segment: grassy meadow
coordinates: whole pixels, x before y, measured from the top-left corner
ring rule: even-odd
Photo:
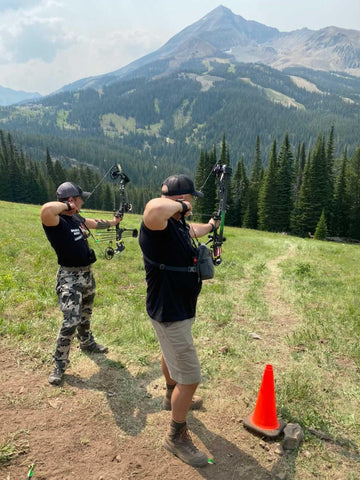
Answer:
[[[253,411],[265,364],[273,364],[278,415],[287,422],[298,422],[306,435],[299,450],[288,455],[292,466],[285,466],[289,478],[300,479],[317,478],[354,480],[360,478],[360,347],[360,245],[324,242],[244,229],[226,228],[227,241],[223,244],[223,263],[217,267],[215,279],[204,282],[199,300],[194,335],[202,367],[204,381],[199,390],[201,395],[218,409],[220,424],[222,412],[233,409],[237,416],[243,417]],[[54,288],[57,265],[54,253],[46,239],[39,217],[40,206],[0,202],[1,215],[0,263],[0,342],[19,351],[34,369],[40,369],[46,377],[52,368],[51,359],[61,319]],[[99,342],[109,346],[113,356],[130,370],[137,379],[147,377],[152,364],[157,365],[159,350],[157,341],[145,311],[145,285],[143,263],[137,239],[125,238],[126,251],[109,261],[102,256],[106,244],[92,242],[98,258],[93,268],[97,284],[97,291],[92,326],[93,333]],[[0,466],[11,446],[11,439],[0,438]],[[140,216],[127,214],[122,225],[131,228],[139,227]],[[240,392],[237,404],[233,397],[225,398],[221,393],[224,384],[232,391]],[[82,361],[81,353],[74,347],[71,352],[71,367]],[[95,217],[100,215],[85,211],[84,216]],[[101,218],[110,218],[111,214],[104,213]]]

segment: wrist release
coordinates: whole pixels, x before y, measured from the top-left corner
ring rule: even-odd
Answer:
[[[216,229],[215,225],[211,223],[209,223],[209,224],[211,228],[209,233],[213,233]]]
[[[63,204],[67,205],[67,211],[70,211],[72,208],[69,202],[68,201],[64,201],[61,203],[65,203]]]
[[[179,213],[185,214],[189,209],[186,203],[179,199],[176,199],[178,200],[174,200],[179,203],[180,203],[182,207],[182,211]]]

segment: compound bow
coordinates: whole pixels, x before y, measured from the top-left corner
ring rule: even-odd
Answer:
[[[221,257],[222,251],[222,243],[227,240],[223,235],[224,231],[225,219],[226,213],[228,209],[227,203],[227,195],[229,182],[232,172],[232,168],[226,164],[222,166],[218,161],[213,169],[213,171],[218,181],[218,186],[219,204],[218,211],[211,217],[216,220],[220,220],[220,224],[219,229],[216,229],[209,237],[207,244],[211,243],[210,247],[212,255],[212,258],[214,265],[219,265],[222,261]]]
[[[95,231],[95,243],[103,242],[107,242],[108,244],[105,248],[104,254],[106,259],[111,260],[115,254],[119,254],[126,248],[122,237],[131,237],[136,238],[138,235],[138,230],[136,229],[120,228],[119,223],[114,227],[110,227],[104,230]],[[114,212],[114,216],[121,218],[123,218],[124,214],[132,211],[132,204],[127,202],[125,194],[125,186],[130,181],[126,174],[122,172],[120,165],[114,165],[109,171],[110,176],[113,181],[119,183],[119,194],[120,200],[118,209]]]

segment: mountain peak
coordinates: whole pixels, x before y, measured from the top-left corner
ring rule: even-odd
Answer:
[[[167,75],[178,70],[195,59],[208,59],[221,58],[230,62],[251,63],[261,63],[280,70],[292,66],[300,66],[330,71],[335,70],[346,71],[350,69],[355,75],[360,68],[360,32],[330,27],[315,31],[304,28],[290,32],[281,32],[277,29],[235,14],[227,7],[220,5],[199,20],[185,28],[168,40],[162,47],[118,70],[89,80],[83,79],[62,89],[66,90],[86,88],[99,88],[122,78],[131,78],[143,76],[150,78],[160,75]]]
[[[222,5],[220,5],[214,9],[202,18],[202,20],[204,20],[211,16],[214,17],[214,16],[221,17],[225,16],[226,15],[231,17],[236,15],[230,10],[230,9]]]

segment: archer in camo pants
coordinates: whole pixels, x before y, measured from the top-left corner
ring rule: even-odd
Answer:
[[[55,365],[64,371],[69,362],[68,358],[71,344],[76,332],[81,347],[88,347],[94,344],[95,342],[90,329],[90,319],[92,312],[95,294],[95,281],[90,266],[84,267],[71,267],[69,268],[60,266],[56,279],[56,291],[58,295],[60,309],[63,314],[63,322],[57,340],[56,349],[53,357]]]

